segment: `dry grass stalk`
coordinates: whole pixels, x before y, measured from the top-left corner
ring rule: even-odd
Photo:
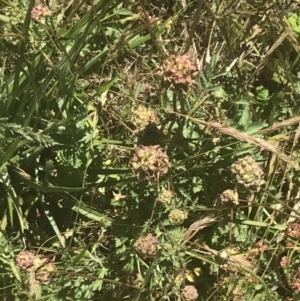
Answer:
[[[182,238],[183,243],[187,243],[189,241],[201,230],[213,223],[217,221],[216,217],[208,216],[201,219],[200,219],[192,224],[191,225],[184,235],[183,240]]]
[[[283,161],[289,164],[294,168],[298,170],[299,168],[298,164],[296,162],[286,155],[273,145],[265,140],[260,138],[253,137],[234,128],[214,122],[197,121],[201,123],[218,130],[223,133],[231,136],[241,141],[247,142],[251,144],[255,145],[259,147],[263,150],[267,150],[274,154]]]
[[[267,51],[265,54],[264,58],[259,65],[256,70],[256,73],[258,73],[264,68],[268,61],[268,59],[273,52],[278,48],[288,35],[288,33],[287,32],[283,32],[275,42]]]
[[[241,256],[237,255],[231,255],[229,260],[236,264],[237,264],[252,270],[254,269],[254,265],[250,262]]]
[[[219,131],[222,133],[233,137],[240,141],[243,141],[257,146],[262,150],[267,150],[276,155],[280,159],[285,162],[291,165],[294,169],[299,170],[299,167],[297,163],[292,159],[286,155],[273,145],[265,140],[260,138],[253,137],[234,128],[215,122],[208,122],[194,118],[189,117],[185,115],[178,113],[168,109],[167,111],[170,113],[176,114],[192,120],[197,123],[208,126],[209,127]]]
[[[294,48],[298,53],[298,54],[300,53],[300,49],[297,39],[296,39],[290,24],[289,23],[286,19],[284,21],[285,29],[288,35],[287,37]]]
[[[240,265],[249,269],[254,270],[255,267],[250,261],[246,260],[243,254],[232,254],[228,253],[229,257],[228,256],[228,261],[230,261],[236,264]],[[220,253],[219,252],[213,249],[212,249],[206,245],[204,245],[203,248],[210,253],[215,256],[216,256]],[[230,265],[229,262],[228,264]]]
[[[263,134],[271,132],[279,129],[280,128],[287,127],[295,124],[300,123],[300,118],[298,115],[297,117],[293,117],[289,119],[275,124],[267,128],[260,131],[259,130],[259,134]]]

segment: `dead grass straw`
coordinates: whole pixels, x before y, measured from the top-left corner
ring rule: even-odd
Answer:
[[[226,125],[215,122],[209,122],[197,119],[175,112],[171,110],[166,110],[170,113],[173,113],[182,116],[195,122],[196,123],[207,126],[208,127],[217,130],[222,133],[233,137],[240,141],[243,141],[249,143],[258,147],[262,150],[267,150],[276,155],[280,159],[288,164],[290,164],[294,169],[298,170],[299,168],[298,164],[292,159],[279,150],[279,149],[270,143],[263,139],[254,137],[248,134]]]

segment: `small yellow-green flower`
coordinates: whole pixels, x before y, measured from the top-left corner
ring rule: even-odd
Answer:
[[[166,189],[162,190],[159,194],[157,200],[165,204],[169,204],[174,195],[174,193],[172,191],[168,190],[164,190]]]
[[[149,123],[157,123],[156,114],[155,116],[155,111],[151,109],[149,109],[143,106],[138,106],[136,110],[133,111],[133,122],[136,128],[136,132],[138,132],[144,130]]]
[[[172,209],[169,214],[169,219],[171,224],[174,225],[178,225],[182,224],[187,217],[188,217],[187,212],[179,209]]]

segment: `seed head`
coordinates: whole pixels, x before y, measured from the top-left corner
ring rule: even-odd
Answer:
[[[171,224],[174,225],[179,225],[183,223],[186,218],[187,220],[187,212],[179,209],[172,209],[169,214],[169,219]]]
[[[190,85],[194,83],[194,79],[199,73],[196,63],[187,55],[178,55],[172,54],[164,63],[163,65],[157,73],[158,76],[162,77],[164,81],[174,87],[179,85],[183,86]]]
[[[181,293],[182,298],[185,300],[189,301],[193,301],[197,299],[198,297],[198,292],[196,288],[194,288],[196,287],[192,285],[189,285],[185,286]]]
[[[141,236],[138,240],[136,247],[136,250],[141,254],[145,256],[151,256],[155,255],[157,251],[158,239],[150,233],[145,236]]]
[[[252,190],[258,191],[260,190],[260,186],[264,184],[265,182],[263,179],[264,173],[261,166],[256,162],[252,156],[247,156],[243,158],[241,158],[234,163],[232,164],[231,169],[232,173],[235,175],[237,182]]]
[[[35,278],[40,281],[45,282],[49,281],[51,273],[54,271],[54,265],[52,261],[49,261],[38,269],[37,269],[36,273]]]
[[[29,251],[21,251],[16,257],[16,262],[19,267],[23,270],[27,270],[29,267],[33,266],[34,261],[35,257],[35,254]]]
[[[296,222],[289,224],[286,230],[286,232],[287,236],[291,238],[298,239],[300,238],[300,224]]]
[[[148,180],[153,179],[158,181],[160,176],[167,174],[171,166],[168,155],[157,145],[155,146],[141,146],[136,147],[135,154],[131,161],[132,166],[136,175],[139,180]]]
[[[133,113],[133,122],[136,128],[136,132],[138,132],[144,130],[149,123],[155,123],[157,122],[155,114],[155,111],[151,109],[147,109],[147,108],[143,106],[139,106]]]
[[[48,6],[47,6],[40,4],[34,6],[31,12],[31,15],[32,19],[40,23],[44,23],[47,16],[51,16],[52,14],[52,13]]]
[[[171,199],[173,198],[174,194],[172,191],[168,190],[164,190],[166,189],[162,190],[159,194],[157,199],[159,199],[157,200],[163,203],[166,204],[170,203]]]
[[[220,201],[224,204],[231,202],[232,204],[237,205],[239,204],[239,196],[237,192],[237,191],[229,189],[226,190],[221,193],[220,197]]]

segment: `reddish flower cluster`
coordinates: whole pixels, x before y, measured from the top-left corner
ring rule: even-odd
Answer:
[[[192,301],[197,299],[198,297],[198,292],[196,288],[194,287],[196,286],[191,285],[187,285],[187,287],[186,285],[182,291],[181,295],[184,300],[187,300]]]
[[[52,13],[48,6],[45,6],[41,4],[34,6],[31,12],[31,15],[32,19],[40,23],[44,23],[44,21],[45,17],[53,15],[52,14]]]
[[[285,269],[288,269],[287,278],[289,284],[291,288],[295,291],[300,292],[300,267],[296,268],[295,265],[295,261],[292,260],[290,261],[289,262],[287,256],[283,256],[281,259],[280,265]]]
[[[174,86],[179,85],[186,85],[194,83],[194,79],[199,73],[196,63],[187,55],[174,55],[174,54],[169,57],[164,64],[157,73],[157,75],[163,77],[164,81]]]
[[[287,236],[291,238],[300,238],[300,224],[298,223],[293,223],[289,225],[286,231]]]
[[[286,267],[288,262],[288,260],[286,256],[283,256],[281,260],[280,264],[282,267]]]
[[[239,196],[237,192],[237,191],[229,189],[228,189],[224,191],[220,194],[220,201],[224,204],[229,202],[235,205],[238,205],[239,203]]]
[[[160,176],[168,173],[171,166],[168,155],[158,145],[154,146],[145,146],[141,145],[136,148],[134,156],[131,161],[132,166],[136,175],[139,180],[148,180],[152,179],[158,181]]]
[[[53,262],[49,261],[45,258],[38,256],[33,253],[29,251],[21,251],[16,257],[16,263],[22,270],[31,272],[30,271],[35,273],[35,278],[38,280],[45,282],[49,280],[50,279],[50,275],[54,270],[54,266]]]
[[[265,245],[264,246],[264,242],[262,239],[260,240],[255,244],[259,247],[259,251],[262,253],[267,250],[268,247]]]
[[[292,289],[296,291],[300,291],[300,279],[295,280],[291,285]]]
[[[136,250],[141,254],[145,256],[151,256],[155,255],[157,251],[158,241],[157,237],[154,236],[150,233],[145,236],[141,236],[138,240],[136,247]]]

